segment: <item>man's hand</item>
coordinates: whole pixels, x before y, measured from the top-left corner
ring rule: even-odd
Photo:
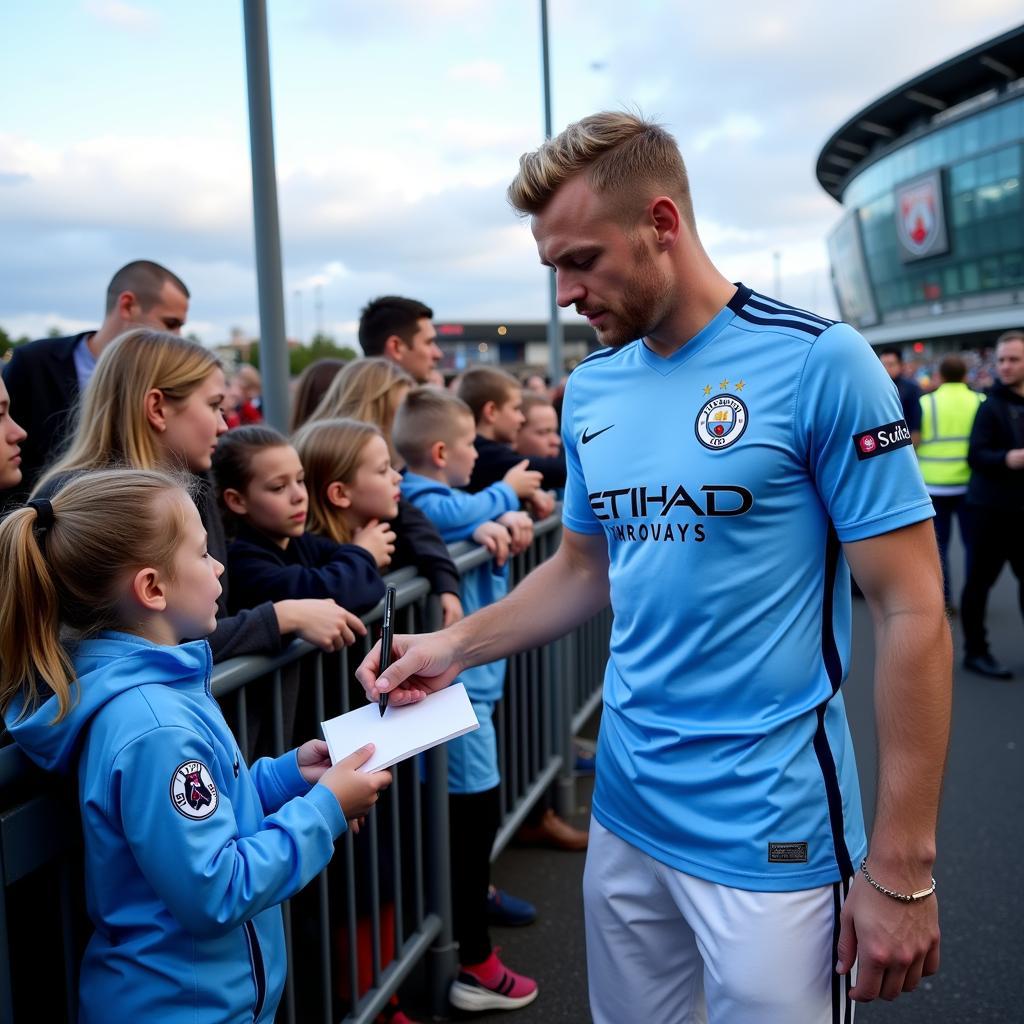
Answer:
[[[380,676],[380,642],[373,647],[355,673],[369,700],[376,702],[382,692],[389,692],[389,706],[397,706],[415,702],[451,683],[463,667],[456,660],[455,646],[447,633],[436,632],[416,635],[396,635],[393,640],[393,661],[384,674]]]
[[[917,903],[903,904],[875,890],[859,873],[843,906],[836,972],[846,975],[857,961],[857,980],[850,992],[851,998],[860,1002],[867,1002],[879,997],[892,1001],[902,992],[912,992],[923,977],[938,971],[940,939],[937,899],[934,895]]]
[[[1005,458],[1006,464],[1009,468],[1016,470],[1024,469],[1024,448],[1012,449],[1008,451]]]

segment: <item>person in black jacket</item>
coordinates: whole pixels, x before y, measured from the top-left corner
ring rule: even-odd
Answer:
[[[149,260],[132,261],[116,272],[108,285],[104,320],[99,329],[65,337],[41,339],[15,348],[3,375],[10,397],[12,413],[30,434],[22,449],[22,481],[18,487],[0,496],[0,507],[25,498],[48,463],[60,453],[73,420],[72,410],[91,376],[100,354],[116,337],[135,326],[143,326],[178,335],[186,320],[190,293],[182,281],[169,270]]]
[[[1024,612],[1024,331],[1014,330],[1002,334],[997,341],[996,357],[999,380],[978,410],[971,433],[968,460],[972,473],[966,496],[971,541],[968,551],[967,577],[961,600],[965,647],[964,666],[973,672],[993,678],[1011,678],[1013,674],[991,655],[984,625],[988,594],[1007,560],[1018,581],[1018,593],[1022,616]]]
[[[458,395],[474,412],[477,434],[475,441],[478,457],[466,490],[475,493],[502,479],[508,470],[522,461],[522,456],[513,448],[525,419],[522,410],[522,390],[517,380],[503,371],[488,367],[474,367],[464,374],[459,384]],[[546,456],[534,455],[528,458],[528,469],[539,473],[540,490],[527,500],[536,516],[543,517],[553,511],[553,501],[543,492],[564,487],[566,476],[564,456],[560,454]]]
[[[270,427],[253,425],[237,428],[221,437],[215,454],[213,468],[222,503],[234,519],[235,535],[228,548],[228,572],[234,593],[244,591],[249,601],[270,601],[307,598],[329,598],[360,614],[373,608],[384,595],[384,586],[372,551],[356,544],[339,544],[329,538],[306,533],[308,500],[303,467],[297,453],[284,436]]]

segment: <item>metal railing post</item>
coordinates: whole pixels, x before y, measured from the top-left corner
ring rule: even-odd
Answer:
[[[446,746],[442,744],[426,752],[426,777],[424,809],[425,833],[425,866],[426,910],[440,919],[440,928],[426,955],[430,1008],[435,1017],[446,1018],[449,1012],[448,989],[458,969],[457,945],[454,939],[451,883],[448,791]],[[440,629],[441,617],[439,600],[433,594],[428,601],[428,630]]]
[[[555,740],[556,752],[561,755],[562,760],[557,782],[557,814],[566,819],[576,812],[576,789],[574,772],[573,735],[572,723],[577,680],[578,648],[577,631],[560,640],[560,655],[555,661],[558,668],[558,676],[549,690],[556,725]]]

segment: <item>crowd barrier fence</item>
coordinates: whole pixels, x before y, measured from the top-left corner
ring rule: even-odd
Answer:
[[[408,978],[435,1016],[446,1015],[448,986],[457,968],[457,952],[452,933],[446,754],[444,745],[402,764],[358,836],[346,831],[328,868],[283,907],[289,971],[277,1021],[370,1024]],[[0,747],[0,1024],[29,1020],[77,1021],[77,970],[90,928],[84,905],[80,825],[73,780],[55,778],[37,769],[16,746]],[[609,608],[565,638],[509,658],[504,697],[496,709],[502,817],[492,856],[496,858],[537,802],[549,791],[562,815],[575,809],[573,736],[598,705],[611,620]],[[346,650],[328,655],[298,640],[276,657],[240,657],[216,666],[212,686],[246,756],[276,755],[319,732],[318,723],[365,700],[353,672],[375,640],[382,605],[364,617],[368,635]],[[405,569],[387,578],[397,585],[397,632],[420,632],[439,627],[440,607],[424,579]],[[560,538],[559,519],[554,516],[536,525],[532,547],[510,560],[511,586],[554,553]],[[450,550],[460,574],[489,559],[485,549],[461,543]]]

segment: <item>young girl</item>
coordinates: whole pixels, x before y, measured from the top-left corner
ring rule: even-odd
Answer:
[[[381,357],[353,360],[336,375],[311,420],[350,418],[375,425],[386,440],[393,467],[400,469],[403,463],[394,448],[391,437],[395,414],[414,383],[412,377],[394,363]],[[445,627],[464,617],[459,592],[459,577],[445,545],[435,526],[411,503],[400,499],[397,514],[391,523],[404,544],[393,569],[411,563],[430,582],[432,592],[438,595]]]
[[[223,505],[236,521],[235,536],[228,548],[228,573],[232,590],[254,601],[313,597],[331,598],[360,614],[374,607],[384,594],[384,585],[377,568],[377,558],[387,559],[393,533],[377,524],[355,534],[352,543],[340,544],[326,537],[305,533],[308,503],[304,472],[297,452],[280,433],[266,426],[243,426],[221,437],[214,459],[214,472]]]
[[[211,652],[205,639],[182,644],[185,637],[203,636],[215,627],[222,566],[207,553],[206,535],[194,503],[174,479],[157,472],[114,470],[80,475],[48,499],[35,499],[0,523],[0,702],[10,734],[43,768],[77,772],[85,845],[85,874],[89,912],[95,926],[81,967],[79,1019],[87,1024],[118,1020],[197,1024],[273,1020],[287,970],[280,903],[310,881],[329,862],[336,837],[371,807],[391,775],[358,771],[372,749],[368,745],[331,769],[325,743],[315,739],[276,759],[261,759],[248,769],[210,691]],[[61,647],[62,630],[78,633],[72,649]]]
[[[212,485],[207,476],[218,437],[227,430],[220,410],[226,383],[219,361],[210,350],[177,336],[145,328],[126,332],[105,350],[83,395],[71,447],[40,481],[34,495],[48,498],[67,479],[78,472],[120,466],[138,469],[186,469],[196,478],[195,499],[209,537],[211,553],[220,561],[226,561],[226,540]],[[329,651],[366,633],[357,616],[332,601],[284,601],[262,604],[228,617],[229,594],[226,586],[218,602],[218,625],[209,638],[216,662],[247,653],[276,653],[282,646],[282,635],[294,633]]]

